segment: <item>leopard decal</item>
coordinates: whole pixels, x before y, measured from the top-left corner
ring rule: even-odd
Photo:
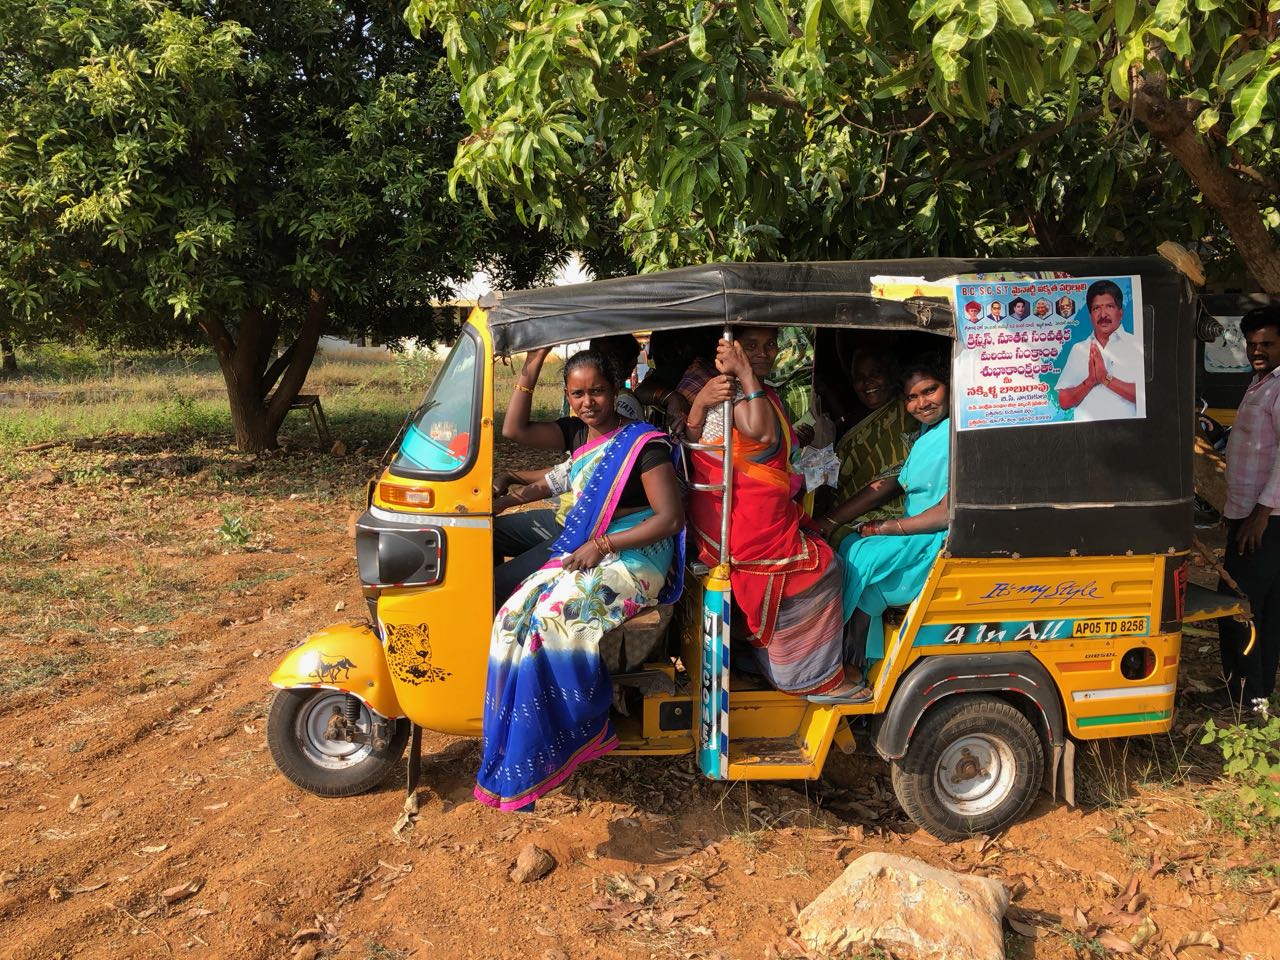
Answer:
[[[411,685],[441,681],[451,676],[450,672],[432,665],[428,624],[385,624],[385,646],[387,662],[391,673],[398,679]]]

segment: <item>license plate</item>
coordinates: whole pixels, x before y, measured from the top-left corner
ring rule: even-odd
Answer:
[[[1077,638],[1084,637],[1102,637],[1147,635],[1149,618],[1145,617],[1131,617],[1127,618],[1095,619],[1077,620],[1074,624],[1072,636]]]

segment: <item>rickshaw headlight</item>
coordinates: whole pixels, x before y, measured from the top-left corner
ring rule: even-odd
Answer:
[[[1152,650],[1144,646],[1129,649],[1120,660],[1120,672],[1124,678],[1133,681],[1148,679],[1154,672],[1156,667],[1156,656]]]

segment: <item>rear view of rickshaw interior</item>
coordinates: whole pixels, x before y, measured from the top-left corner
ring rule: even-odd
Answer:
[[[797,428],[786,442],[792,461],[826,464],[792,493],[811,537],[828,537],[845,558],[893,520],[847,525],[833,516],[843,427],[863,422],[894,371],[925,365],[947,384],[949,406],[932,437],[946,437],[944,523],[916,585],[869,615],[845,610],[844,649],[866,649],[858,696],[797,695],[775,687],[752,659],[751,613],[731,586],[735,564],[729,522],[753,522],[734,510],[736,460],[725,439],[707,443],[635,375],[631,385],[647,402],[646,417],[684,450],[684,493],[722,503],[720,536],[687,533],[683,590],[677,600],[640,610],[602,637],[599,652],[613,688],[610,716],[620,755],[693,755],[700,772],[717,781],[819,778],[831,749],[877,755],[890,764],[895,793],[909,817],[939,838],[1000,830],[1023,816],[1041,790],[1074,803],[1074,755],[1079,742],[1168,731],[1172,725],[1183,623],[1239,609],[1231,601],[1187,584],[1194,495],[1190,460],[1195,423],[1196,304],[1187,281],[1163,259],[1134,259],[981,261],[937,260],[839,264],[721,264],[575,286],[495,295],[480,302],[389,467],[370,489],[370,511],[361,522],[361,569],[374,626],[355,640],[366,660],[383,644],[388,668],[368,683],[387,694],[379,714],[454,733],[478,734],[490,614],[494,441],[508,397],[494,395],[494,364],[516,363],[528,352],[628,333],[647,343],[649,361],[683,363],[746,330],[772,331],[790,361],[798,342],[805,361],[776,370],[770,401]],[[1131,363],[1102,406],[1065,389],[1076,346],[1091,330],[1085,302],[1099,290],[1125,308],[1120,328]],[[426,536],[430,563],[384,575],[395,543]],[[695,477],[688,463],[718,450],[725,469]],[[901,441],[911,450],[929,425],[903,416]],[[882,370],[871,394],[858,380],[875,362]],[[1029,334],[1001,322],[1006,308],[1028,321]]]

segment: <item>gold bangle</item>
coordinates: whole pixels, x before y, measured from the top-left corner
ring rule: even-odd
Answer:
[[[515,386],[517,390],[525,392],[531,395],[535,394],[533,388],[524,385],[516,382]]]
[[[895,522],[897,525],[898,534],[902,536],[906,536],[904,529],[902,525],[901,519],[895,519]]]

